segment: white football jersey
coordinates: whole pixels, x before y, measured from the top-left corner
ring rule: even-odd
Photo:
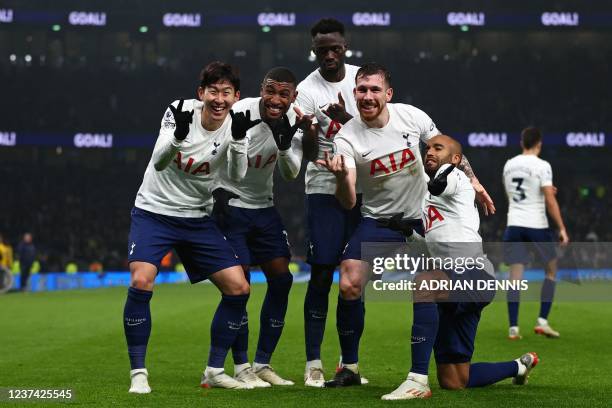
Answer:
[[[507,226],[518,226],[532,228],[548,228],[544,195],[542,187],[553,185],[553,178],[551,166],[548,162],[534,155],[527,155],[521,154],[507,161],[503,170],[504,187],[508,196],[509,204]]]
[[[232,180],[229,176],[227,167],[220,172],[220,182],[224,188],[237,194],[239,198],[230,200],[229,204],[236,207],[247,208],[265,208],[273,206],[273,174],[279,155],[279,151],[270,128],[266,123],[262,122],[247,131],[246,137],[248,166],[244,177],[239,181]],[[234,104],[232,108],[233,112],[243,112],[250,111],[250,120],[262,119],[259,106],[261,97],[243,99]],[[301,162],[301,141],[302,133],[299,129],[293,138],[291,148],[294,153],[298,154]],[[296,115],[291,104],[287,113],[291,126],[295,123]]]
[[[334,138],[342,126],[340,123],[333,121],[323,112],[331,103],[338,103],[338,93],[340,92],[345,102],[345,110],[355,118],[359,115],[353,93],[355,86],[355,77],[359,67],[353,65],[345,64],[345,76],[341,82],[329,82],[323,78],[318,69],[309,74],[297,87],[298,95],[296,101],[304,114],[314,114],[319,127],[318,141],[319,147],[318,158],[324,159],[324,152],[332,152]],[[335,177],[322,166],[308,162],[305,178],[305,186],[306,194],[335,194],[336,184]]]
[[[418,142],[425,141],[440,133],[431,119],[426,113],[411,105],[388,103],[390,117],[389,122],[382,128],[370,128],[358,117],[348,122],[335,137],[336,154],[344,155],[347,168],[356,168],[357,180],[363,192],[363,202],[361,210],[363,216],[373,218],[386,218],[402,212],[407,218],[420,219],[422,201],[426,191],[426,180]]]
[[[447,187],[438,197],[427,192],[423,201],[422,216],[425,233],[426,242],[481,242],[482,240],[478,232],[479,226],[479,215],[475,203],[475,191],[469,179],[463,171],[456,168],[447,176]],[[444,164],[438,169],[436,176],[446,169],[450,164]]]
[[[208,215],[211,209],[205,205],[212,200],[210,189],[216,172],[223,169],[227,172],[228,160],[228,146],[231,139],[231,119],[229,114],[221,127],[213,132],[202,128],[201,117],[203,102],[192,99],[183,101],[183,111],[194,111],[193,118],[187,137],[177,145],[174,137],[175,123],[173,114],[168,107],[162,119],[161,127],[152,157],[144,174],[144,178],[136,197],[135,206],[154,213],[172,216],[193,218]],[[174,155],[165,168],[159,171],[154,168],[164,150]],[[175,101],[171,104],[176,107],[179,101]]]

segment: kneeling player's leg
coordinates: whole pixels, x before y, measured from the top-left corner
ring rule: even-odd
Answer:
[[[311,265],[311,277],[308,285],[304,303],[305,341],[307,361],[321,360],[320,351],[325,329],[329,300],[329,294],[333,280],[333,276],[335,268],[335,265]]]
[[[150,303],[155,277],[157,273],[157,267],[151,263],[135,261],[130,263],[131,281],[124,309],[124,330],[128,348],[128,353],[132,370],[145,368],[145,359],[147,346],[151,331],[151,322]]]
[[[260,264],[267,280],[267,289],[260,315],[260,331],[257,349],[255,356],[254,362],[258,364],[269,364],[273,353],[281,336],[285,321],[285,315],[287,310],[289,293],[293,282],[293,275],[289,272],[288,265],[290,260],[286,257],[279,257]]]

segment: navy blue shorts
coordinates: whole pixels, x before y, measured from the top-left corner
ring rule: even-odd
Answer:
[[[439,321],[438,333],[434,345],[434,351],[435,359],[438,364],[454,364],[465,363],[471,361],[474,350],[474,346],[477,329],[482,310],[489,304],[486,302],[449,302],[447,303],[438,303]]]
[[[363,217],[360,223],[350,239],[343,252],[341,260],[349,259],[362,260],[361,244],[367,242],[387,242],[391,243],[395,242],[400,243],[407,242],[407,238],[400,232],[383,227],[378,227],[375,219],[367,217]],[[419,223],[419,227],[414,229],[420,234],[423,234],[422,226]]]
[[[291,258],[290,247],[286,231],[280,216],[274,207],[252,209],[229,206],[230,215],[224,217],[223,221],[219,226],[239,258],[241,263],[247,265],[257,265],[279,257]]]
[[[556,243],[553,236],[553,232],[550,228],[539,229],[515,226],[508,226],[505,231],[503,237],[503,241],[508,244],[504,245],[504,258],[506,263],[511,264],[525,264],[529,263],[529,248],[533,248],[539,256],[541,261],[545,263],[557,257],[556,250]]]
[[[131,224],[128,245],[128,262],[139,261],[146,262],[154,265],[159,269],[161,260],[170,250],[174,248],[185,268],[191,282],[195,283],[206,279],[212,274],[223,269],[240,265],[237,256],[211,217],[192,218],[176,217],[157,214],[134,207],[131,212]]]
[[[494,276],[487,274],[484,270],[476,269],[468,269],[461,273],[445,272],[452,280],[472,281],[473,289],[459,290],[453,291],[449,296],[450,302],[438,302],[439,322],[438,334],[434,346],[435,361],[440,364],[457,364],[471,361],[474,350],[475,339],[482,310],[492,301],[496,294],[495,290],[478,290],[477,280],[495,280]]]
[[[336,265],[340,262],[342,251],[359,224],[361,217],[360,211],[361,203],[361,194],[357,195],[357,204],[351,211],[343,208],[335,196],[328,194],[306,194],[307,239],[307,262],[312,265]]]

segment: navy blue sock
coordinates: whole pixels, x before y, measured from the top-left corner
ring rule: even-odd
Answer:
[[[241,327],[239,330],[235,340],[231,347],[233,356],[234,364],[237,365],[248,363],[248,345],[249,339],[248,316],[246,309],[245,308],[245,313],[242,319],[241,323]],[[251,279],[250,271],[248,269],[244,271],[245,277],[248,283],[251,284],[250,277]]]
[[[153,292],[129,287],[126,301],[124,309],[124,330],[127,343],[131,369],[145,368],[145,359],[147,346],[151,331],[151,325],[150,302]]]
[[[520,292],[517,290],[508,290],[507,295],[508,304],[509,326],[518,326],[519,303],[520,301]]]
[[[248,293],[247,295],[223,295],[212,321],[211,326],[211,342],[208,361],[207,365],[214,368],[223,368],[226,356],[230,348],[234,342],[238,333],[242,326],[242,320],[246,312],[246,305],[249,297]]]
[[[507,378],[515,377],[518,373],[518,363],[515,361],[508,361],[510,362],[488,363],[476,363],[470,365],[469,375],[469,379],[467,384],[467,388],[480,387],[493,384]]]
[[[305,299],[304,306],[305,340],[307,361],[320,360],[320,351],[325,329],[328,310],[329,296],[329,292],[330,288],[322,288],[318,287],[309,281]]]
[[[541,301],[539,317],[547,319],[551,308],[553,299],[554,297],[556,282],[553,280],[546,278],[543,283],[541,290]]]
[[[249,336],[248,319],[248,315],[246,310],[241,322],[241,328],[239,329],[235,340],[231,347],[233,356],[234,364],[237,365],[248,363],[248,344]]]
[[[342,360],[343,364],[353,364],[358,362],[359,343],[364,327],[365,309],[361,298],[353,300],[348,300],[342,299],[339,295],[337,309],[337,327],[342,355]]]
[[[260,320],[260,333],[254,361],[261,364],[269,364],[272,355],[277,345],[283,330],[285,316],[288,304],[288,297],[293,281],[293,275],[288,272],[284,274],[267,280],[268,287],[261,311]]]
[[[413,321],[411,339],[411,349],[412,363],[410,372],[427,375],[431,355],[438,330],[439,316],[437,304],[426,302],[413,303]]]

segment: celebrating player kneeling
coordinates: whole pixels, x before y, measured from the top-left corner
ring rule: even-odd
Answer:
[[[467,290],[442,294],[415,292],[414,319],[412,329],[412,366],[405,382],[392,392],[383,396],[382,400],[397,400],[427,398],[432,395],[428,383],[428,369],[432,348],[435,355],[439,383],[442,388],[452,390],[490,385],[506,378],[512,378],[515,384],[525,384],[529,373],[538,362],[536,353],[527,353],[513,361],[493,363],[471,363],[476,333],[482,310],[493,299],[494,291]],[[494,279],[492,264],[482,255],[482,239],[478,233],[479,215],[474,204],[475,192],[464,172],[455,167],[460,163],[462,155],[461,145],[449,136],[439,135],[428,140],[424,160],[425,170],[430,178],[427,194],[423,203],[423,219],[425,226],[425,239],[432,257],[453,255],[474,258],[480,255],[485,260],[483,269],[470,268],[466,271],[449,270],[424,272],[417,275],[417,282],[429,279],[464,280]]]

